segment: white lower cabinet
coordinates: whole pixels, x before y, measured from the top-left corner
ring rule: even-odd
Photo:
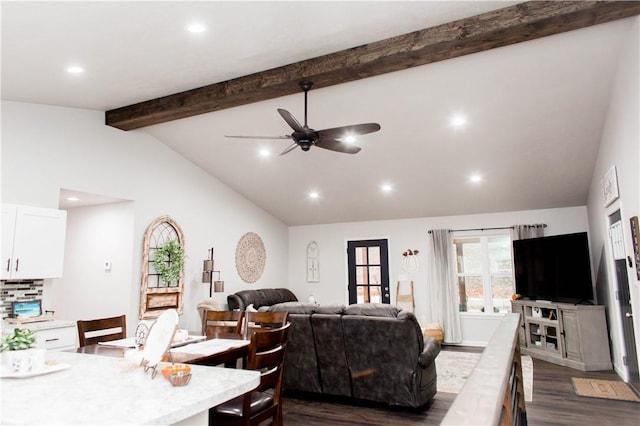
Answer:
[[[37,337],[37,347],[49,350],[57,350],[74,349],[77,347],[76,342],[77,332],[75,326],[71,327],[66,327],[51,329],[39,330]]]
[[[16,328],[25,328],[37,331],[35,347],[55,351],[57,351],[77,348],[77,330],[76,323],[72,321],[53,320],[55,321],[49,321],[21,324],[11,324],[4,327],[6,332]]]

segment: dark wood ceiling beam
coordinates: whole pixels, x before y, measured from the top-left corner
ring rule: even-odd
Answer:
[[[624,18],[640,14],[640,1],[530,1],[483,14],[299,62],[241,77],[107,111],[105,116],[106,124],[124,130],[129,130],[301,92],[297,83],[304,79],[312,80],[316,89],[466,55]]]

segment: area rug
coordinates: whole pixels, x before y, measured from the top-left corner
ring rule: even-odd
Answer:
[[[640,402],[639,398],[625,382],[619,381],[578,378],[573,377],[572,381],[575,392],[578,396],[628,401]]]
[[[455,393],[459,393],[463,386],[466,380],[471,374],[475,366],[481,357],[481,353],[461,352],[446,350],[440,352],[436,359],[437,381],[437,390],[440,392]],[[533,381],[533,363],[530,356],[526,355],[521,357],[522,363],[524,385],[525,397],[525,401],[532,401]]]

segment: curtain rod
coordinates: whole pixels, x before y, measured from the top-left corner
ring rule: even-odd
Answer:
[[[510,229],[514,229],[514,226],[510,226],[508,227],[497,227],[481,228],[459,229],[449,230],[449,232],[454,232],[473,231],[484,231],[491,230]],[[546,224],[542,224],[540,225],[524,225],[531,228],[540,227],[546,228],[547,226]],[[429,230],[428,233],[431,234],[433,230]]]

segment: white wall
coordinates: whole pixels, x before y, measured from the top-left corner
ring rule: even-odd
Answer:
[[[431,229],[455,229],[505,227],[517,224],[547,223],[546,235],[553,235],[587,231],[588,225],[586,207],[571,207],[573,208],[550,209],[488,214],[349,223],[289,227],[289,288],[302,300],[306,300],[312,294],[320,304],[348,304],[346,245],[347,240],[387,238],[389,242],[389,263],[392,303],[395,303],[395,285],[400,274],[406,274],[401,265],[402,252],[408,249],[419,249],[422,266],[418,272],[408,275],[414,281],[416,305],[416,315],[419,321],[428,317],[426,298],[427,294],[426,289],[427,273],[424,266],[427,243],[427,232]],[[492,320],[477,321],[477,315],[465,314],[462,323],[464,344],[482,345],[488,341],[500,316],[488,314],[482,318]],[[316,241],[319,247],[320,259],[320,283],[306,283],[306,247],[310,241]]]
[[[607,307],[610,335],[612,343],[614,368],[626,379],[622,362],[623,349],[621,324],[619,307],[615,301],[615,273],[607,231],[609,215],[619,209],[622,215],[622,223],[627,255],[633,257],[629,218],[640,215],[640,75],[639,55],[640,49],[640,18],[635,17],[633,26],[630,30],[619,60],[606,121],[589,194],[588,212],[592,246],[593,263],[596,268],[597,285]],[[635,267],[627,269],[630,279],[630,285],[636,346],[640,354],[640,284],[636,277]],[[601,179],[612,166],[616,166],[619,186],[620,198],[607,208],[603,206]]]
[[[52,303],[55,307],[57,318],[88,319],[121,315],[135,310],[138,302],[130,298],[131,276],[133,272],[134,258],[139,258],[133,254],[134,238],[134,202],[120,202],[105,205],[75,208],[67,210],[67,226],[64,268],[63,278],[54,281],[46,293],[52,295]],[[107,261],[111,263],[111,269],[106,271],[104,265]],[[124,311],[123,301],[127,301],[128,305]]]
[[[2,105],[2,153],[1,166],[2,202],[57,208],[60,187],[133,201],[134,220],[133,231],[133,269],[127,276],[128,295],[120,301],[119,310],[127,313],[130,322],[137,320],[143,235],[147,226],[158,216],[169,215],[182,227],[185,235],[185,312],[180,321],[180,327],[196,330],[200,327],[195,305],[208,295],[208,285],[201,283],[202,262],[211,246],[215,247],[216,269],[221,270],[226,292],[213,295],[215,299],[225,303],[227,294],[246,288],[286,286],[288,258],[288,233],[285,225],[144,132],[136,131],[125,132],[104,125],[104,112],[4,101]],[[235,268],[235,248],[241,236],[247,232],[255,232],[262,237],[267,253],[267,261],[264,273],[256,283],[246,284],[239,277]],[[56,292],[54,281],[48,289]],[[84,282],[96,277],[86,276]]]

